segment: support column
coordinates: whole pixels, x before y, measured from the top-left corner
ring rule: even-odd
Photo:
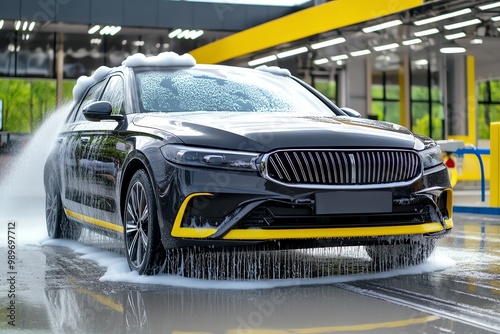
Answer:
[[[448,134],[450,139],[462,140],[467,144],[477,145],[477,134],[476,125],[477,120],[476,105],[474,56],[447,55],[447,72],[446,81],[448,102],[447,106]]]
[[[475,70],[475,61],[474,56],[467,56],[466,64],[467,68],[467,78],[466,76],[467,84],[467,104],[468,126],[468,138],[470,143],[476,146],[477,144],[477,111],[476,104],[477,106],[476,93]]]
[[[405,127],[409,128],[411,127],[410,116],[410,111],[411,107],[410,100],[410,68],[409,55],[405,54],[402,59],[402,63],[399,65],[399,69],[398,73],[399,77],[400,99],[400,124]]]
[[[64,36],[63,32],[57,32],[57,42],[56,65],[56,73],[57,85],[56,83],[57,91],[57,97],[56,101],[58,106],[62,104],[63,100],[63,92],[64,58]]]
[[[496,122],[490,124],[490,207],[500,207],[500,122]]]
[[[367,87],[366,83],[367,77],[367,70],[366,68],[367,64],[366,60],[361,57],[359,58],[352,58],[348,63],[346,67],[346,79],[345,83],[346,91],[346,103],[340,106],[345,106],[353,109],[359,112],[363,117],[367,116],[368,107],[367,94]],[[369,101],[370,105],[371,101]]]

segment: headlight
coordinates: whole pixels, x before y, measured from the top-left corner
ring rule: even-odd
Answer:
[[[431,147],[419,152],[422,158],[424,169],[427,169],[438,165],[443,163],[443,160],[441,151],[438,145],[436,143],[435,145]]]
[[[186,165],[204,167],[251,171],[257,171],[256,161],[260,154],[254,153],[208,149],[175,145],[166,145],[161,148],[161,152],[166,159],[171,162]]]

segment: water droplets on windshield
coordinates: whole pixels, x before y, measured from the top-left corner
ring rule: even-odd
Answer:
[[[247,71],[192,69],[181,69],[145,71],[137,71],[138,84],[141,97],[142,106],[145,111],[164,112],[203,111],[231,111],[254,112],[290,112],[308,115],[333,115],[331,110],[306,89],[292,79],[251,70]]]

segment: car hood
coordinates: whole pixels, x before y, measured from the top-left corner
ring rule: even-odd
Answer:
[[[347,117],[327,117],[293,116],[283,113],[272,113],[266,114],[254,112],[245,113],[241,112],[189,112],[185,113],[153,113],[141,114],[134,116],[132,121],[135,126],[154,129],[155,134],[159,131],[165,132],[178,138],[187,145],[248,151],[265,152],[282,148],[333,148],[367,147],[388,148],[401,148],[410,149],[414,148],[416,139],[410,131],[403,127],[391,123]]]

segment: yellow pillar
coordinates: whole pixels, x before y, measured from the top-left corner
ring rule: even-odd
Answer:
[[[476,119],[477,121],[476,104],[477,102],[475,88],[476,90],[475,71],[475,61],[474,56],[467,56],[467,86],[468,124],[468,142],[476,146],[477,144],[477,139],[476,126],[477,128]]]
[[[490,124],[490,169],[490,207],[500,207],[500,122],[496,122]]]

